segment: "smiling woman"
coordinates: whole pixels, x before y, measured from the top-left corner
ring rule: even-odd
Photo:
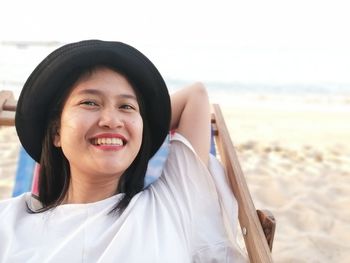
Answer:
[[[0,202],[0,235],[3,239],[0,248],[0,262],[42,261],[43,257],[49,262],[61,262],[68,259],[72,262],[112,262],[120,260],[128,262],[241,262],[245,260],[232,237],[232,229],[236,229],[235,220],[229,225],[224,222],[222,206],[219,193],[222,189],[216,186],[213,177],[215,172],[224,177],[222,169],[214,169],[209,160],[210,128],[209,100],[206,90],[202,84],[196,83],[180,90],[170,96],[162,77],[153,64],[139,51],[123,43],[89,40],[66,45],[51,53],[32,73],[25,84],[18,101],[15,121],[19,138],[23,146],[33,159],[41,163],[38,195],[26,193],[18,197]],[[148,162],[159,148],[170,130],[175,130],[175,135],[171,138],[168,157],[159,179],[144,190],[143,186]],[[237,219],[237,205],[233,211]],[[232,205],[237,203],[232,197]]]
[[[64,105],[61,115],[59,127],[54,139],[54,145],[61,148],[64,155],[69,161],[71,180],[65,202],[70,203],[83,203],[97,201],[108,197],[114,194],[118,184],[119,179],[123,173],[131,164],[136,157],[141,147],[143,124],[137,99],[134,90],[125,77],[111,69],[99,67],[95,69],[87,76],[83,75],[74,85]],[[105,191],[92,191],[101,187]],[[84,185],[84,191],[79,191],[82,185]],[[89,181],[89,186],[83,183]],[[92,190],[86,190],[90,186]]]

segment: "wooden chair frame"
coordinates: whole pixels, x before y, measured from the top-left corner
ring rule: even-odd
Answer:
[[[231,139],[222,113],[219,104],[213,104],[212,124],[214,132],[215,141],[218,148],[220,159],[225,168],[230,184],[232,190],[238,202],[239,214],[239,220],[250,262],[273,262],[271,253],[276,224],[273,214],[266,210],[256,210],[252,199],[244,176],[234,147]]]
[[[250,262],[273,262],[271,254],[272,247],[276,224],[274,217],[268,210],[256,210],[252,199],[244,176],[233,144],[231,139],[221,110],[219,104],[212,104],[212,127],[214,132],[214,136],[219,155],[218,157],[225,168],[230,184],[230,186],[237,200],[239,209],[239,220]],[[0,126],[13,126],[14,122],[16,106],[17,103],[11,91],[0,91]]]
[[[0,126],[13,126],[14,124],[15,112],[17,103],[11,91],[0,91]]]

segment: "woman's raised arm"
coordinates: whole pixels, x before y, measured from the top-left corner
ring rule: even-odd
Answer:
[[[210,108],[208,94],[203,84],[199,83],[195,83],[175,92],[171,96],[172,115],[171,122],[171,129],[174,129],[186,138],[192,145],[194,149],[202,161],[207,165],[208,163],[210,143]]]

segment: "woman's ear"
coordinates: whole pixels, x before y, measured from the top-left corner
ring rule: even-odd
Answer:
[[[54,137],[53,142],[54,146],[59,147],[61,147],[60,135],[58,131],[57,131],[55,135],[54,133]]]
[[[59,147],[61,147],[60,135],[60,131],[59,126],[56,122],[53,127],[53,142],[54,146]]]

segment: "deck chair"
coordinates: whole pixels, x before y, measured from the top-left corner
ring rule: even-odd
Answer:
[[[14,121],[16,106],[17,102],[15,100],[13,95],[11,91],[0,91],[0,126],[10,126],[14,125]]]
[[[220,160],[224,167],[233,193],[237,200],[239,209],[239,221],[248,255],[250,262],[257,263],[263,262],[264,263],[273,262],[271,253],[276,224],[274,217],[268,210],[256,210],[238,159],[236,152],[225,123],[224,117],[218,104],[212,104],[212,116],[211,120],[213,140],[216,146],[211,148],[212,154],[217,150],[218,154],[217,158]],[[11,91],[0,91],[0,126],[3,125],[9,126],[14,125],[14,119],[16,106],[16,102],[13,97]],[[32,171],[31,174],[37,173],[37,169],[32,167],[37,167],[34,162],[25,152],[21,152],[19,163],[23,162],[25,167]],[[22,184],[18,187],[18,192],[14,192],[15,195],[23,191],[30,191],[29,185],[31,184],[27,182]],[[17,172],[16,180],[22,175]],[[35,175],[29,179],[34,181],[35,186]],[[23,175],[23,170],[19,173]]]

